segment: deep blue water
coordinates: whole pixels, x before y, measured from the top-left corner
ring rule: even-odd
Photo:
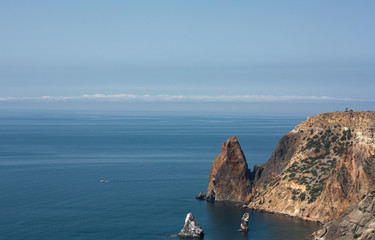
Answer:
[[[207,240],[236,239],[266,240],[271,239],[302,239],[317,228],[317,224],[282,216],[251,212],[250,231],[246,235],[237,231],[244,210],[236,208],[229,204],[209,203],[193,199],[200,192],[205,192],[208,182],[207,178],[213,161],[220,151],[221,143],[231,136],[237,136],[245,153],[250,169],[256,164],[260,165],[268,159],[275,148],[279,139],[304,119],[296,117],[234,117],[170,116],[129,116],[117,114],[85,113],[46,113],[3,113],[0,118],[0,239],[26,239],[30,240],[59,239],[167,239],[169,234],[177,234],[183,226],[186,213],[192,212],[205,231]],[[108,179],[109,183],[100,183],[100,179]]]

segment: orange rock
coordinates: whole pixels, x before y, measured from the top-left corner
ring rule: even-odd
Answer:
[[[235,137],[230,137],[227,142],[222,144],[220,155],[214,160],[209,177],[209,184],[206,197],[207,200],[223,201],[242,202],[248,201],[251,190],[250,179],[250,172],[248,168],[247,162],[237,138]]]

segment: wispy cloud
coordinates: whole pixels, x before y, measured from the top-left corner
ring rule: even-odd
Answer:
[[[210,95],[146,95],[124,94],[85,94],[78,96],[52,96],[30,97],[0,97],[0,102],[17,101],[51,101],[49,102],[58,101],[58,102],[65,101],[91,101],[114,102],[281,102],[286,102],[290,101],[294,102],[299,101],[359,101],[374,102],[375,99],[364,99],[342,98],[323,96],[285,96],[263,95],[216,95],[218,96]]]

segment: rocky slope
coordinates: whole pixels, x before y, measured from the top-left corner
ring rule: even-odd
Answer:
[[[314,117],[310,117],[304,122],[298,125],[294,129],[281,139],[275,151],[267,162],[260,167],[255,167],[252,175],[252,192],[250,201],[247,206],[254,209],[276,212],[322,222],[326,222],[338,217],[351,205],[357,202],[375,187],[375,112],[336,112],[334,113],[324,113]]]
[[[366,196],[359,202],[348,208],[344,213],[344,214],[335,220],[325,225],[322,229],[318,231],[313,234],[313,239],[316,240],[330,240],[328,239],[346,240],[356,239],[361,240],[370,240],[375,239],[375,191],[373,191]]]
[[[232,137],[227,140],[227,142],[222,144],[220,155],[214,160],[209,177],[209,184],[206,197],[207,200],[226,201],[244,202],[248,200],[251,189],[250,182],[250,172],[246,160],[239,143],[237,137]]]

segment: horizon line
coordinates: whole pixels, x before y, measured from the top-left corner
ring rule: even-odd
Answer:
[[[174,95],[164,94],[152,95],[146,94],[142,95],[132,94],[97,94],[84,94],[76,96],[52,96],[28,97],[0,97],[0,102],[21,101],[65,102],[68,101],[90,101],[113,102],[276,102],[283,101],[281,102],[296,101],[316,101],[320,102],[325,101],[335,101],[366,102],[374,102],[375,99],[364,99],[344,98],[325,96],[309,96],[287,95],[275,96],[277,95]]]

